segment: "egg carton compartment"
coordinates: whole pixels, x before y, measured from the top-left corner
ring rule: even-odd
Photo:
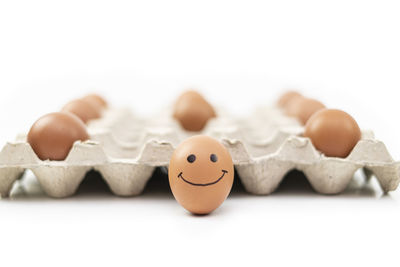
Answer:
[[[93,169],[99,172],[114,194],[121,196],[133,196],[141,193],[156,167],[168,166],[170,157],[175,147],[182,141],[191,135],[198,134],[184,131],[172,117],[171,108],[166,108],[153,116],[146,118],[137,117],[128,109],[108,109],[100,119],[91,121],[87,127],[92,140],[81,142],[75,142],[67,158],[63,161],[41,161],[26,141],[26,135],[21,135],[13,142],[7,143],[0,153],[0,197],[7,197],[15,181],[22,177],[26,169],[30,169],[35,175],[46,194],[58,198],[71,196],[76,192],[86,173]],[[217,118],[211,119],[201,134],[209,135],[221,141],[230,152],[237,172],[246,190],[253,194],[268,195],[277,188],[287,172],[294,169],[302,171],[317,192],[325,194],[334,194],[342,192],[347,186],[357,170],[363,168],[367,176],[375,175],[384,191],[395,190],[400,182],[399,163],[393,160],[383,143],[375,139],[371,131],[363,131],[362,138],[347,158],[338,158],[326,157],[315,149],[310,140],[301,136],[303,128],[295,119],[285,116],[277,107],[261,107],[248,117],[238,118],[219,110]]]

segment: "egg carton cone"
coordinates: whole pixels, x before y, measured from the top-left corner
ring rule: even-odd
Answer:
[[[323,194],[336,194],[342,192],[347,186],[357,170],[363,168],[367,176],[375,175],[385,192],[395,190],[400,182],[399,163],[394,161],[381,141],[376,140],[371,131],[363,131],[361,139],[347,158],[326,157],[315,149],[310,140],[301,136],[304,130],[297,120],[286,116],[276,107],[260,107],[247,117],[235,117],[221,109],[217,109],[218,116],[210,120],[201,133],[186,132],[172,117],[172,108],[169,107],[152,116],[144,118],[136,116],[128,109],[117,109],[111,108],[105,111],[101,119],[91,121],[88,125],[90,140],[83,142],[75,142],[67,158],[61,161],[40,160],[26,141],[26,135],[19,135],[15,141],[7,143],[0,153],[0,197],[8,197],[12,186],[29,169],[34,173],[42,188],[49,196],[60,198],[71,196],[76,192],[87,172],[94,169],[100,173],[112,192],[119,196],[134,196],[141,193],[156,167],[168,166],[170,158],[176,146],[185,139],[196,134],[204,134],[218,139],[229,150],[238,174],[246,190],[252,194],[267,195],[276,190],[286,173],[293,169],[302,171],[316,191]]]

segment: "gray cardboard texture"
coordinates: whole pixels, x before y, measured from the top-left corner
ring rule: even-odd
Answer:
[[[194,134],[184,131],[172,118],[171,109],[167,109],[149,118],[138,118],[127,109],[110,109],[105,111],[102,118],[89,123],[88,130],[91,137],[90,141],[75,143],[67,158],[63,161],[41,161],[35,154],[23,135],[19,136],[16,141],[7,143],[0,153],[0,194],[2,198],[9,195],[13,183],[21,177],[26,169],[32,170],[45,192],[50,196],[59,198],[73,195],[87,172],[92,169],[99,171],[113,193],[120,196],[133,196],[141,193],[156,167],[161,166],[168,166],[170,157],[175,147],[186,138]],[[201,134],[211,135],[221,141],[231,153],[238,174],[246,190],[253,194],[267,195],[275,190],[287,172],[293,169],[302,170],[317,193],[334,194],[342,192],[350,182],[356,170],[363,168],[368,175],[372,173],[376,176],[384,192],[395,190],[400,182],[399,163],[393,160],[382,142],[375,140],[372,132],[364,131],[362,138],[347,158],[327,158],[315,149],[309,139],[301,137],[303,129],[295,119],[285,116],[277,107],[260,107],[251,115],[246,118],[237,118],[219,111],[217,118],[211,120]]]

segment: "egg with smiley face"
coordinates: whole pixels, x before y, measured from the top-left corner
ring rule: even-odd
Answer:
[[[170,162],[168,174],[170,186],[175,199],[186,209],[192,213],[197,214],[208,214],[220,206],[228,196],[232,187],[234,176],[234,168],[231,156],[226,148],[218,141],[210,137],[201,135],[197,135],[187,139],[180,144],[173,153]]]

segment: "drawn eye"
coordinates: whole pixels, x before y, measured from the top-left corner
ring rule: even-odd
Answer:
[[[189,163],[193,163],[196,159],[196,156],[194,154],[190,154],[187,158],[187,160]]]
[[[217,159],[217,155],[213,154],[210,155],[210,160],[213,162],[217,162],[218,158]]]

